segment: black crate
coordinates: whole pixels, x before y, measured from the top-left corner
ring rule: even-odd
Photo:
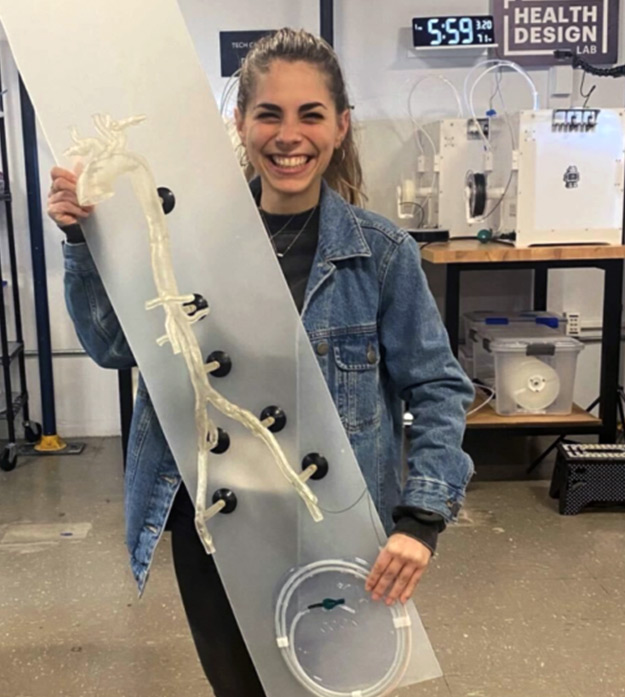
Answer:
[[[550,493],[551,498],[559,498],[559,512],[563,515],[576,515],[585,507],[592,504],[625,504],[625,445],[604,445],[560,443],[558,447],[558,454],[551,482]]]

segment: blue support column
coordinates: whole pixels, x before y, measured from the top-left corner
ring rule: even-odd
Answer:
[[[20,448],[20,454],[27,450],[31,454],[78,454],[83,450],[84,444],[66,444],[57,434],[50,325],[46,267],[43,228],[43,221],[35,112],[32,103],[20,77],[20,94],[23,140],[26,174],[27,196],[33,276],[42,412],[42,425],[43,435],[40,443],[31,448]]]
[[[27,92],[20,78],[20,92],[23,138],[26,173],[27,195],[33,275],[41,390],[43,436],[56,435],[56,426],[52,364],[52,351],[51,342],[45,254],[43,234],[43,216],[41,199],[35,112]]]

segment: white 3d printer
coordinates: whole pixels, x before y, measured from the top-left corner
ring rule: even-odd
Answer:
[[[625,110],[568,108],[570,109],[527,111],[490,119],[487,137],[489,145],[483,151],[483,170],[467,172],[465,192],[468,222],[472,223],[487,222],[498,209],[498,233],[518,246],[577,244],[622,244],[623,206],[625,171]]]

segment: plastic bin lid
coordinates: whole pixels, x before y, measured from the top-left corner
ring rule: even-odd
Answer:
[[[494,352],[528,352],[528,347],[531,352],[536,351],[537,355],[543,355],[547,352],[539,347],[552,347],[552,352],[573,351],[580,352],[585,346],[575,338],[563,335],[551,327],[533,324],[525,325],[519,323],[505,327],[499,327],[487,328],[484,332],[480,332],[481,338],[488,343],[487,350]]]
[[[557,330],[561,322],[566,322],[566,319],[561,315],[546,311],[526,311],[519,313],[519,316],[522,320],[533,321],[537,324],[542,324]]]
[[[464,319],[469,322],[487,322],[494,321],[494,323],[499,323],[503,324],[509,321],[512,317],[514,313],[510,313],[498,311],[473,311],[462,314]]]
[[[561,322],[565,321],[563,317],[557,313],[536,311],[511,312],[511,313],[488,311],[474,311],[463,314],[465,321],[476,324],[484,324],[492,326],[496,326],[507,325],[516,322],[525,322],[548,326],[554,329],[558,329]]]

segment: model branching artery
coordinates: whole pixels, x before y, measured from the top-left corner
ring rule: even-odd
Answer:
[[[218,441],[218,429],[207,413],[208,403],[226,416],[240,423],[265,444],[283,475],[292,485],[303,500],[315,522],[323,519],[316,497],[305,481],[315,472],[311,468],[298,475],[290,465],[276,438],[269,429],[270,423],[262,422],[252,413],[230,402],[212,387],[207,375],[220,368],[219,363],[206,364],[196,337],[191,326],[209,314],[210,308],[203,309],[194,307],[195,294],[180,294],[174,272],[169,233],[157,188],[147,159],[126,149],[126,129],[142,122],[146,116],[136,116],[121,120],[114,120],[108,115],[97,114],[93,118],[97,137],[82,138],[72,128],[73,145],[65,152],[67,156],[80,157],[84,168],[78,179],[77,194],[81,206],[95,205],[113,196],[115,181],[123,175],[129,175],[133,189],[141,205],[148,224],[153,276],[158,296],[146,303],[146,311],[162,307],[165,313],[165,334],[156,340],[159,346],[169,343],[175,355],[183,354],[195,395],[195,419],[197,435],[198,481],[195,505],[195,523],[206,552],[212,554],[215,550],[212,537],[207,527],[207,521],[225,507],[222,502],[206,508],[210,453]]]

